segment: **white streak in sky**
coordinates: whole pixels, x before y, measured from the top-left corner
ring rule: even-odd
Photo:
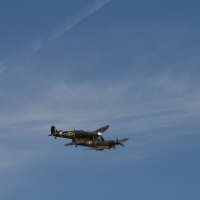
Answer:
[[[75,14],[75,15],[68,19],[62,24],[53,30],[50,36],[49,40],[55,39],[56,38],[62,34],[70,29],[85,18],[100,8],[112,0],[100,0],[102,1],[97,0],[96,1],[89,5],[80,12]]]
[[[31,48],[32,53],[37,51],[43,47],[44,47],[45,43],[57,38],[58,37],[73,27],[78,23],[84,19],[88,16],[95,12],[95,11],[99,9],[106,4],[112,0],[104,0],[98,1],[100,0],[95,0],[94,2],[90,4],[81,11],[75,14],[71,17],[65,20],[65,22],[64,22],[50,32],[48,37],[46,38],[48,39],[39,39],[35,41],[32,43],[30,48]]]
[[[70,29],[78,23],[99,9],[106,4],[112,0],[95,0],[81,11],[78,12],[71,17],[65,20],[65,22],[60,25],[52,30],[47,36],[46,38],[44,37],[38,39],[33,42],[21,51],[14,54],[15,55],[10,56],[5,60],[1,62],[0,63],[0,74],[4,72],[8,66],[8,65],[12,66],[16,64],[17,63],[16,62],[22,58],[24,58],[39,50],[40,49],[45,46],[45,44],[54,39],[55,39]],[[11,64],[14,63],[15,63],[15,64]]]
[[[33,51],[33,52],[37,51],[44,46],[43,41],[40,39],[39,39],[35,41],[31,44],[31,47]]]

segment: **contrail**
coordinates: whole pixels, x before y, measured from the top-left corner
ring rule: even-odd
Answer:
[[[97,0],[95,1],[89,5],[84,9],[81,12],[77,13],[73,16],[68,19],[62,24],[54,29],[51,33],[49,39],[50,40],[57,38],[59,36],[70,29],[85,18],[100,8],[112,0],[100,0],[102,1]]]
[[[45,39],[39,39],[35,41],[31,44],[31,49],[33,52],[37,51],[45,45],[45,43],[46,43],[54,39],[55,39],[73,27],[78,23],[84,19],[88,16],[95,12],[95,11],[99,9],[106,4],[112,0],[96,0],[90,4],[82,10],[75,14],[71,17],[67,19],[60,25],[51,31]]]
[[[11,64],[12,65],[23,57],[23,58],[30,55],[45,46],[45,44],[58,37],[73,27],[78,23],[99,9],[103,6],[111,1],[112,0],[96,0],[83,9],[75,14],[71,17],[65,20],[62,24],[55,28],[46,35],[46,37],[44,37],[40,38],[33,42],[21,51],[14,54],[15,55],[10,56],[5,60],[1,62],[0,63],[0,74],[4,72],[6,69],[8,67],[6,66]]]

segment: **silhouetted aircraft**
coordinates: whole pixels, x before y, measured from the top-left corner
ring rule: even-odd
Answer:
[[[114,149],[119,145],[124,147],[124,144],[122,144],[130,138],[127,138],[119,140],[104,140],[103,136],[102,135],[109,127],[109,125],[106,126],[102,127],[94,131],[89,131],[77,130],[76,131],[74,127],[74,130],[66,131],[59,130],[59,132],[53,125],[51,128],[51,134],[48,136],[54,136],[56,140],[57,137],[72,139],[72,142],[65,144],[65,146],[75,145],[75,147],[80,146],[84,146],[89,147],[84,150],[96,150],[100,151],[106,149]]]

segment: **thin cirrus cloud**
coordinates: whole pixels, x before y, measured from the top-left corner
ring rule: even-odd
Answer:
[[[94,130],[99,123],[111,124],[109,134],[106,134],[106,138],[113,138],[112,133],[120,133],[120,138],[127,137],[134,138],[134,146],[137,150],[141,149],[141,153],[135,157],[130,152],[126,159],[132,160],[144,158],[158,153],[157,148],[161,154],[163,150],[167,152],[168,146],[164,147],[158,143],[164,140],[168,141],[170,138],[174,138],[174,132],[165,134],[161,134],[157,132],[151,134],[151,131],[160,128],[173,126],[175,125],[184,126],[185,122],[191,120],[195,119],[195,116],[199,116],[200,111],[199,106],[200,95],[191,89],[193,88],[188,84],[190,80],[173,78],[169,74],[161,75],[160,76],[130,81],[121,80],[108,85],[106,83],[97,86],[90,83],[86,83],[79,85],[68,84],[62,81],[55,83],[49,83],[50,89],[44,90],[33,99],[30,99],[26,105],[22,102],[10,112],[0,113],[0,124],[7,130],[15,133],[13,138],[17,140],[17,144],[21,144],[25,149],[7,146],[2,142],[0,157],[2,161],[0,165],[0,171],[4,171],[23,164],[27,162],[27,158],[31,163],[34,159],[38,159],[45,155],[49,155],[55,152],[48,151],[49,143],[45,143],[45,148],[38,143],[38,138],[42,139],[47,136],[50,129],[50,125],[54,125],[59,129],[71,129],[74,124],[77,129],[82,128],[85,130]],[[143,150],[142,147],[151,148],[150,152]],[[40,152],[30,145],[36,146],[39,145]],[[32,133],[31,140],[27,140],[27,135]],[[6,138],[5,134],[1,136],[3,142]],[[153,149],[152,144],[158,144]],[[186,130],[183,134],[191,133]],[[60,145],[65,145],[63,140]],[[17,130],[21,130],[21,132],[15,132]],[[21,138],[26,138],[20,142]],[[23,142],[26,141],[27,147]],[[20,100],[16,98],[17,103]]]
[[[36,100],[32,101],[27,105],[13,111],[11,116],[1,115],[0,120],[3,126],[9,126],[9,129],[23,128],[22,132],[17,135],[18,139],[27,134],[30,130],[35,133],[30,137],[33,139],[39,136],[42,137],[41,132],[47,133],[50,128],[50,124],[54,125],[59,129],[69,129],[74,124],[79,126],[75,128],[84,127],[85,130],[91,130],[95,129],[99,122],[106,122],[111,125],[110,133],[120,133],[120,137],[132,133],[136,139],[134,146],[140,149],[142,145],[147,147],[158,140],[167,139],[174,136],[169,133],[160,135],[156,132],[151,134],[150,136],[137,134],[139,132],[148,131],[148,132],[157,128],[167,127],[175,125],[184,125],[185,121],[191,120],[194,116],[199,115],[200,109],[190,106],[199,103],[200,96],[195,93],[190,92],[191,88],[185,80],[175,80],[164,75],[162,77],[150,78],[142,85],[140,80],[134,82],[134,86],[124,82],[124,84],[118,83],[114,83],[106,87],[102,86],[97,87],[91,84],[73,85],[68,85],[63,82],[58,83],[51,87],[52,91],[47,91]],[[19,159],[10,159],[14,156],[11,149],[7,153],[0,155],[2,162],[0,166],[0,170],[4,170],[13,166],[20,160],[24,162],[28,155],[37,157],[37,152],[32,148],[28,154],[24,154],[20,149]],[[105,96],[97,96],[103,92]],[[120,126],[114,126],[120,122]],[[136,159],[131,156],[130,159]],[[140,157],[144,157],[143,153]],[[80,94],[82,95],[80,99]]]
[[[20,104],[20,113],[18,108],[12,110],[12,116],[10,117],[6,116],[5,114],[1,116],[1,124],[16,124],[27,123],[40,121],[49,124],[49,120],[55,122],[60,118],[59,126],[67,126],[66,121],[68,122],[69,126],[74,123],[81,125],[88,124],[93,118],[93,123],[100,121],[110,121],[111,119],[115,121],[121,121],[124,127],[128,130],[130,130],[134,123],[134,129],[138,131],[160,127],[173,125],[175,120],[179,119],[180,123],[196,115],[199,115],[199,111],[198,106],[192,106],[198,104],[200,97],[195,92],[191,92],[191,89],[186,80],[175,80],[172,78],[163,75],[162,77],[150,78],[144,82],[143,80],[139,80],[131,84],[124,81],[117,82],[105,87],[106,86],[98,86],[88,83],[77,85],[70,85],[63,82],[51,84],[49,91],[44,91],[42,95],[37,96],[34,100],[30,100],[26,106]],[[97,94],[104,94],[103,98]]]

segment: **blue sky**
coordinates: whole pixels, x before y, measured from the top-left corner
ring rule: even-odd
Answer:
[[[98,199],[161,199],[165,200],[172,199],[199,199],[200,165],[200,78],[200,56],[200,26],[199,1],[156,1],[91,0],[24,1],[8,1],[2,0],[0,4],[0,111],[0,125],[1,129],[0,140],[0,197],[5,200],[16,199]],[[104,134],[104,139],[129,138],[124,148],[119,147],[115,150],[106,150],[101,152],[91,151],[84,151],[82,147],[75,148],[63,146],[71,140],[49,138],[50,126],[55,125],[58,129],[69,130],[74,128],[92,131],[108,123],[110,127]]]

